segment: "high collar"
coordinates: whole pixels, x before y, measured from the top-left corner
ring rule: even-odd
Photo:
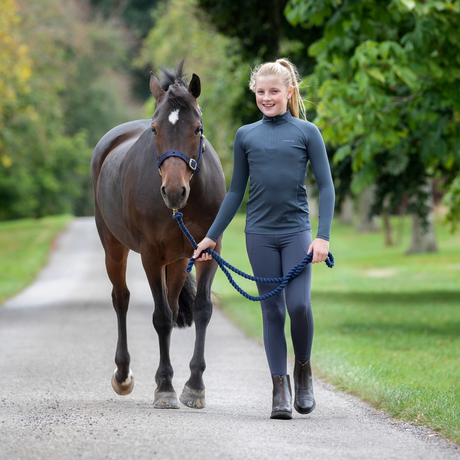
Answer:
[[[263,122],[266,123],[280,124],[281,123],[287,123],[292,117],[289,110],[288,110],[283,114],[272,117],[266,116],[264,113],[263,118]]]

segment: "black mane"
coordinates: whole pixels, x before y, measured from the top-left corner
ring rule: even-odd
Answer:
[[[194,99],[188,90],[188,85],[184,77],[183,71],[184,59],[179,64],[176,69],[169,69],[161,66],[162,76],[162,81],[161,86],[164,91],[166,91],[166,98],[170,104],[176,107],[185,107],[190,105]]]

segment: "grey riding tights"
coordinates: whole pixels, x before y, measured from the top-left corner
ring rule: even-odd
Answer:
[[[291,323],[291,334],[295,357],[301,361],[306,361],[310,359],[313,338],[314,326],[311,305],[311,283],[312,265],[308,264],[298,277],[288,283],[284,291],[268,299],[261,302],[263,321],[264,344],[270,370],[272,375],[287,375],[287,351],[285,331],[286,307],[289,314]],[[270,278],[285,276],[291,268],[303,260],[306,255],[312,240],[311,230],[298,233],[274,235],[246,234],[246,243],[248,255],[253,270],[254,276]],[[276,288],[277,284],[256,283],[260,296]]]

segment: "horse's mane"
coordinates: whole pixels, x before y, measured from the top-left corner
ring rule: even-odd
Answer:
[[[183,69],[184,61],[183,59],[175,69],[169,69],[161,66],[162,76],[162,81],[161,86],[164,91],[166,91],[166,98],[170,104],[176,107],[185,107],[190,105],[194,99],[188,90],[188,86],[183,74]]]

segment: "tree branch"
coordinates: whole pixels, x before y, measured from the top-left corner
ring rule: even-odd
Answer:
[[[382,112],[387,112],[394,108],[395,107],[402,105],[416,98],[421,94],[419,93],[418,93],[402,98],[394,98],[398,100],[394,103],[387,106],[382,109]]]

